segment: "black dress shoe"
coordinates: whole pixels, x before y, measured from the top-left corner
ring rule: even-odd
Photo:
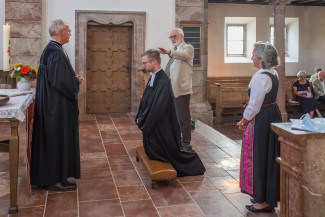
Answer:
[[[250,199],[251,203],[255,204],[257,202],[253,199]]]
[[[247,209],[252,212],[272,212],[274,208],[273,206],[269,206],[261,209],[257,209],[253,206],[255,205],[246,205],[246,209]]]
[[[180,147],[180,151],[183,152],[191,153],[195,153],[195,152],[192,148],[186,147]]]
[[[181,143],[180,151],[182,152],[195,153],[197,153],[191,148],[193,147],[189,144],[184,143],[186,144],[182,143]]]
[[[69,184],[64,186],[60,183],[56,183],[58,184],[52,185],[47,187],[47,190],[52,191],[68,191],[75,190],[77,189],[77,185],[75,184]]]

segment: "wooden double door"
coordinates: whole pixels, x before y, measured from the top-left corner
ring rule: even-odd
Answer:
[[[132,26],[100,25],[87,25],[87,61],[86,83],[87,87],[86,96],[86,112],[89,114],[104,113],[131,112],[131,57],[132,35]]]

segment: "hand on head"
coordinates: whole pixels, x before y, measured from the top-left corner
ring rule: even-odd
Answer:
[[[171,51],[160,47],[158,47],[160,53],[163,54],[169,54],[170,52]]]

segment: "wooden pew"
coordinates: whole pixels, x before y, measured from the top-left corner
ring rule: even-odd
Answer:
[[[217,123],[223,123],[223,115],[230,115],[228,114],[238,115],[244,112],[243,105],[250,100],[247,94],[248,86],[251,78],[245,77],[242,78],[232,78],[234,79],[226,78],[208,78],[208,98],[209,102],[212,106],[212,108],[215,112],[215,115]],[[292,85],[295,80],[298,78],[294,76],[286,76],[286,83],[285,81],[286,89],[286,102],[285,104],[287,113],[302,113],[300,102],[296,103],[295,100],[295,94],[294,96]],[[325,110],[325,103],[318,103],[318,107],[321,112]],[[312,84],[310,84],[312,90]]]
[[[247,91],[248,87],[248,83],[216,83],[216,101],[215,105],[216,111],[216,119],[217,123],[222,123],[224,122],[223,117],[223,115],[229,114],[233,114],[237,115],[242,114],[244,110],[243,106],[249,101],[249,97]]]
[[[216,102],[216,91],[217,87],[216,84],[227,84],[231,85],[231,83],[234,83],[247,84],[248,87],[251,77],[209,77],[207,80],[207,97],[208,101],[212,107],[212,110],[215,110],[216,106],[215,104]]]
[[[288,113],[292,113],[296,114],[297,113],[301,113],[301,106],[299,102],[295,101],[295,97],[292,85],[293,82],[289,81],[285,82],[286,89],[286,93],[285,96],[286,102],[285,106],[286,110]]]
[[[212,107],[212,110],[215,110],[216,95],[216,91],[217,87],[216,87],[215,83],[221,83],[219,84],[225,83],[229,84],[230,83],[240,83],[247,84],[247,88],[252,76],[248,76],[246,77],[208,77],[207,80],[207,97],[208,101]],[[292,83],[298,78],[295,76],[286,76],[285,78],[286,82],[290,81],[292,85]]]
[[[176,171],[171,164],[165,162],[153,160],[150,160],[147,156],[144,150],[144,146],[140,146],[136,148],[136,160],[139,161],[139,159],[148,173],[151,180],[152,181],[151,188],[154,188],[154,182],[175,180],[177,177],[177,173]]]

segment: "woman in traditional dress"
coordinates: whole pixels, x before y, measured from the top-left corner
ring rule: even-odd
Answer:
[[[242,146],[240,166],[240,187],[243,192],[250,195],[254,198],[251,199],[252,205],[245,205],[248,210],[254,212],[271,212],[276,207],[279,200],[279,166],[276,160],[280,153],[280,147],[276,134],[270,129],[270,123],[281,122],[281,115],[277,104],[276,103],[278,88],[278,74],[273,68],[278,66],[279,62],[277,52],[274,46],[268,43],[255,42],[252,58],[254,66],[259,70],[253,76],[248,87],[248,92],[250,99],[245,108],[242,119],[237,124],[238,128],[244,130]]]
[[[319,112],[318,107],[317,101],[313,98],[313,96],[311,92],[311,88],[308,80],[306,80],[306,72],[304,71],[299,71],[297,75],[298,79],[293,84],[293,88],[296,99],[300,104],[302,108],[303,114],[309,113],[310,117],[313,118],[314,116],[314,112],[315,110],[318,116],[318,117],[322,117],[321,113]]]

